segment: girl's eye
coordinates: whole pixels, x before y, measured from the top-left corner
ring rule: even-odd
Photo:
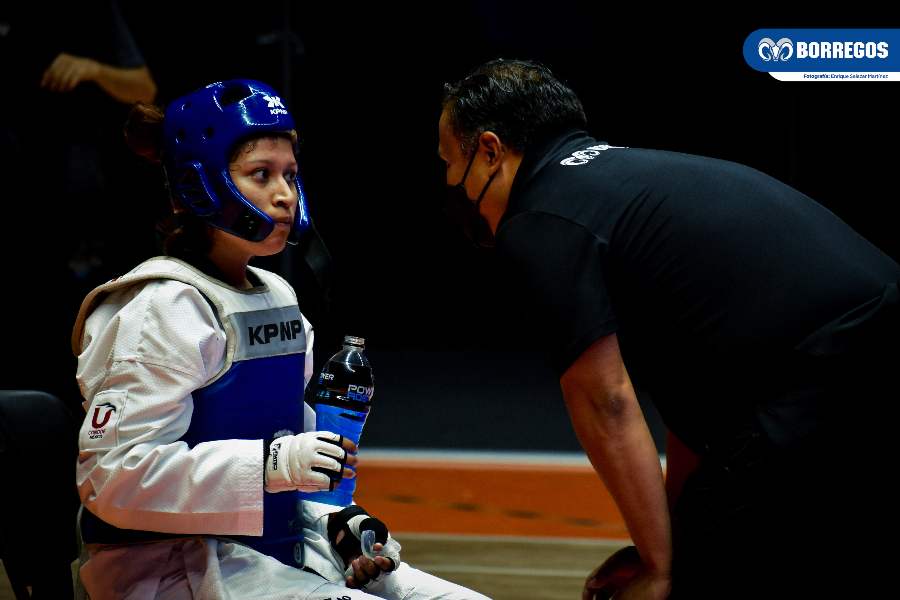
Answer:
[[[260,181],[266,181],[268,178],[268,170],[264,168],[260,168],[253,171],[251,175],[254,179]]]
[[[297,174],[294,172],[289,172],[285,173],[285,180],[289,183],[294,183],[296,179]]]

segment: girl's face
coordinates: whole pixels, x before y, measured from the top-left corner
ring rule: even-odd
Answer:
[[[251,242],[232,236],[228,236],[237,243],[247,244],[246,250],[253,256],[265,256],[275,254],[284,249],[293,223],[298,201],[295,179],[297,175],[297,166],[291,141],[286,138],[258,138],[247,143],[239,150],[236,158],[230,165],[229,169],[232,180],[244,196],[276,222],[275,228],[263,241]]]

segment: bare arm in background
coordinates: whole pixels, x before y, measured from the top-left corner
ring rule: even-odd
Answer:
[[[41,87],[54,92],[63,93],[71,91],[84,82],[93,82],[100,86],[106,93],[119,102],[130,104],[139,101],[149,103],[154,100],[157,90],[155,82],[146,66],[132,68],[116,67],[90,58],[72,55],[64,52],[58,55],[44,73],[41,82]]]

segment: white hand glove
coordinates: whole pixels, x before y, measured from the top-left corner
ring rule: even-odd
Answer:
[[[265,490],[272,493],[293,490],[306,492],[327,491],[333,488],[334,483],[341,480],[348,453],[341,447],[343,436],[330,432],[307,432],[296,435],[290,435],[277,438],[271,442],[265,468]]]

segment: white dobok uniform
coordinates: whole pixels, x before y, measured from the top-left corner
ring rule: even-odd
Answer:
[[[77,482],[84,509],[80,527],[90,555],[79,570],[91,599],[263,599],[358,600],[377,597],[396,599],[483,599],[482,595],[403,564],[368,585],[365,592],[344,586],[343,563],[327,539],[327,515],[340,507],[300,501],[298,492],[264,493],[264,443],[278,435],[314,430],[315,414],[303,401],[303,391],[312,374],[313,328],[300,313],[293,289],[280,276],[250,266],[248,275],[256,287],[246,290],[234,288],[175,258],[157,257],[91,292],[84,301],[72,337],[78,360],[77,376],[87,414],[79,435]]]

